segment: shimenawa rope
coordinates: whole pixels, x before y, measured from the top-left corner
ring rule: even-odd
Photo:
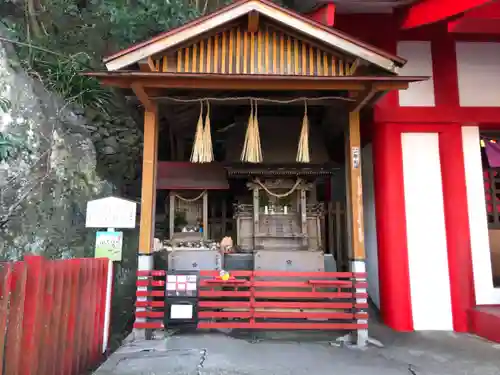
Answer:
[[[292,194],[298,187],[301,183],[303,181],[299,178],[288,192],[281,194],[271,192],[258,178],[254,181],[260,186],[270,195],[277,198],[284,198]]]
[[[203,196],[206,192],[206,190],[204,190],[200,195],[196,197],[191,199],[187,198],[185,198],[177,194],[174,195],[174,197],[180,200],[185,202],[190,203],[194,202],[202,198]]]

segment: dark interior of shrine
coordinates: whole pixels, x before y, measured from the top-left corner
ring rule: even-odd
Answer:
[[[287,192],[284,186],[300,179],[311,186],[306,194],[307,205],[319,204],[323,209],[316,233],[318,237],[317,246],[323,253],[332,255],[337,261],[337,269],[342,269],[342,263],[346,262],[346,244],[347,234],[345,222],[345,131],[348,121],[348,107],[353,101],[346,91],[310,92],[230,92],[184,91],[162,92],[153,98],[159,105],[159,120],[160,126],[158,154],[158,162],[184,162],[189,164],[201,108],[203,119],[206,117],[209,103],[212,144],[214,153],[214,162],[223,166],[227,173],[228,191],[208,190],[208,237],[219,242],[225,236],[231,237],[240,244],[241,231],[238,227],[236,211],[252,203],[252,194],[247,185],[257,178],[274,186],[277,192]],[[263,161],[259,163],[244,163],[240,159],[251,109],[250,98],[256,100]],[[159,188],[156,198],[155,237],[161,240],[169,238],[169,189]],[[296,158],[298,145],[306,104],[309,130],[310,163],[297,163]],[[193,198],[203,190],[204,175],[191,176],[200,182],[200,190],[178,192],[184,197]],[[369,123],[370,110],[362,115],[362,123]],[[270,201],[262,192],[260,203]],[[279,203],[284,204],[284,199],[277,199]]]

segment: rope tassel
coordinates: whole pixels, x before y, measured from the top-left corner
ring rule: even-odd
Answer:
[[[309,123],[307,109],[307,101],[305,101],[305,109],[299,141],[296,159],[297,162],[302,163],[310,163],[309,137]]]
[[[190,160],[193,163],[203,163],[202,159],[204,143],[204,139],[203,116],[203,104],[200,100],[200,113],[199,118],[197,124],[194,143]]]
[[[207,99],[207,111],[205,119],[204,135],[203,140],[203,156],[202,161],[208,163],[213,161],[214,159],[212,142],[211,133],[210,110],[210,105]]]
[[[251,100],[251,107],[245,138],[244,144],[240,160],[244,162],[255,163],[261,163],[263,158],[262,159],[262,154],[258,122],[257,103],[255,103],[255,108],[254,105],[253,100]]]

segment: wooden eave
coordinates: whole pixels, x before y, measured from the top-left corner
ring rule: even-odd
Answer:
[[[321,24],[290,10],[281,7],[267,0],[240,0],[213,13],[195,20],[184,25],[159,35],[149,40],[126,49],[108,57],[104,61],[108,71],[115,71],[126,68],[159,54],[160,52],[180,46],[186,43],[249,14],[257,13],[286,28],[293,30],[308,39],[317,41],[320,43],[347,55],[357,57],[392,74],[397,73],[398,68],[405,64],[406,60],[365,43],[348,35]]]
[[[429,77],[409,76],[338,76],[332,77],[276,75],[242,74],[238,75],[218,74],[146,72],[132,71],[116,71],[114,72],[94,72],[84,73],[85,75],[99,79],[105,85],[123,88],[131,88],[138,87],[142,89],[153,88],[186,89],[229,90],[259,90],[270,91],[293,90],[347,90],[360,91],[370,89],[374,91],[382,91],[407,89],[410,83],[424,81]]]

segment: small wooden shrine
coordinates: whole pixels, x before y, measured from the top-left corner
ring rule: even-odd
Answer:
[[[89,73],[105,84],[123,89],[126,95],[136,96],[144,108],[144,155],[142,177],[142,197],[139,253],[145,255],[152,252],[157,183],[157,172],[160,123],[168,123],[169,131],[192,146],[189,156],[175,159],[195,163],[224,163],[230,177],[236,163],[250,167],[244,179],[251,201],[234,197],[237,243],[244,249],[323,250],[324,234],[321,223],[321,209],[314,197],[317,180],[313,169],[326,170],[332,155],[320,159],[314,154],[318,149],[314,144],[315,131],[322,129],[319,138],[323,144],[342,138],[339,147],[346,170],[350,259],[363,262],[364,258],[363,213],[360,150],[360,112],[390,90],[406,89],[410,83],[425,78],[398,76],[398,68],[404,65],[404,60],[266,0],[239,0],[218,11],[108,57],[105,61],[108,71]],[[196,192],[189,196],[174,192],[170,197],[172,210],[176,196],[182,196],[186,202],[197,197]],[[225,131],[229,127],[243,133],[241,137],[230,140]],[[222,143],[230,146],[221,157],[215,150]],[[205,202],[201,207],[203,223],[206,223],[207,207]],[[276,138],[266,136],[266,128],[278,134]],[[287,119],[286,112],[296,112],[292,119]],[[199,205],[191,218],[199,217]],[[260,173],[258,169],[267,169],[272,173]],[[291,157],[281,157],[291,151]]]
[[[214,241],[210,241],[208,228],[209,224],[208,215],[208,199],[211,191],[226,191],[229,187],[224,169],[216,163],[208,164],[200,164],[180,162],[161,162],[158,167],[157,180],[157,190],[168,190],[168,195],[164,202],[168,220],[168,235],[162,239],[169,242],[168,246],[178,249],[183,248],[195,248],[206,249],[211,248]]]

